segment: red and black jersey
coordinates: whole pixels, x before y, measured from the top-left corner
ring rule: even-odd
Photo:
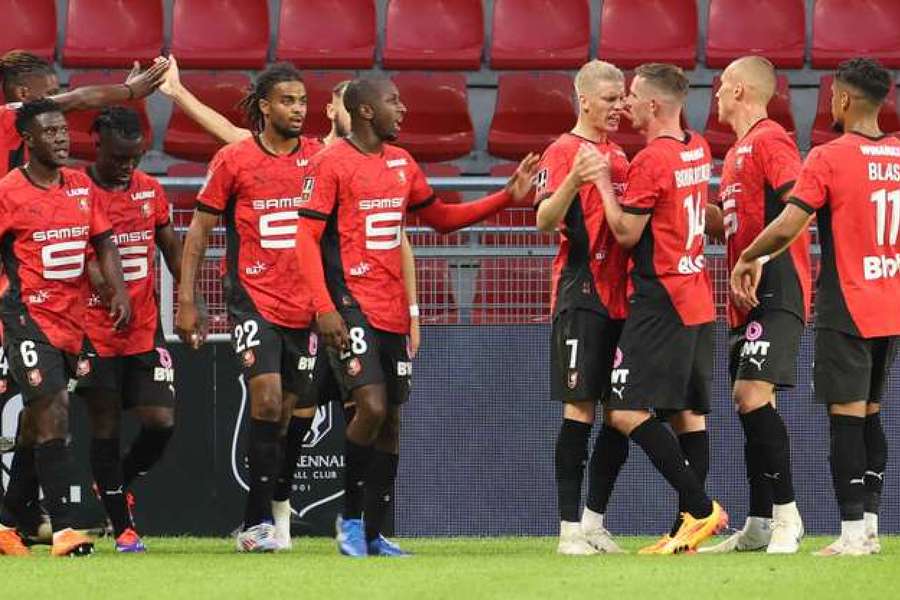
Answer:
[[[80,353],[83,339],[84,307],[88,284],[84,271],[88,244],[97,238],[110,235],[111,225],[99,206],[91,180],[83,172],[62,168],[61,184],[48,189],[39,187],[30,181],[22,169],[15,169],[0,181],[0,255],[10,282],[9,289],[2,299],[3,319],[25,319],[30,316],[50,344],[60,350],[74,354]]]
[[[816,326],[840,331],[864,338],[900,335],[900,205],[900,140],[889,135],[874,139],[854,133],[849,133],[811,151],[798,178],[789,201],[811,213],[816,211],[822,252],[821,269],[817,283]]]
[[[26,161],[26,147],[15,125],[17,110],[22,103],[13,103],[0,106],[0,178],[17,167],[23,165]]]
[[[802,162],[795,143],[781,125],[769,119],[763,119],[755,124],[746,135],[732,146],[726,155],[719,192],[719,197],[724,217],[729,272],[733,269],[744,249],[748,247],[764,228],[778,216],[800,170]],[[789,311],[804,320],[808,318],[811,290],[810,257],[810,234],[805,230],[791,246],[789,250],[765,265],[757,294],[763,308]],[[736,327],[746,324],[748,315],[729,302],[729,326]]]
[[[402,276],[401,245],[403,223],[407,211],[425,207],[436,199],[423,173],[409,153],[398,147],[385,144],[380,154],[366,154],[345,140],[339,140],[313,158],[311,175],[304,181],[304,193],[310,199],[298,213],[303,217],[326,220],[327,224],[321,244],[326,281],[332,300],[337,307],[359,306],[373,327],[389,332],[407,334],[409,329],[408,302]]]
[[[650,215],[649,221],[632,253],[632,277],[634,291],[630,300],[632,309],[647,308],[672,315],[688,326],[711,322],[715,317],[711,286],[705,262],[704,249],[705,212],[708,199],[708,185],[711,175],[711,157],[707,141],[695,132],[686,132],[683,140],[667,137],[656,138],[637,154],[629,167],[626,192],[622,201],[623,210],[630,213]]]
[[[318,139],[301,137],[295,152],[287,155],[275,155],[264,149],[256,136],[227,145],[217,152],[210,164],[207,180],[197,197],[197,210],[224,215],[226,227],[225,287],[227,303],[243,310],[254,309],[272,323],[292,328],[307,328],[312,321],[313,313],[310,300],[297,292],[297,264],[294,252],[296,231],[297,211],[303,204],[301,186],[307,173],[309,161],[323,146]]]
[[[594,183],[586,183],[579,189],[559,229],[561,238],[559,250],[553,263],[551,311],[554,316],[564,311],[575,308],[593,310],[617,320],[627,317],[627,274],[628,252],[617,243],[605,220],[602,198]],[[590,143],[602,153],[609,153],[612,161],[612,182],[618,198],[624,192],[628,166],[627,157],[620,147],[612,142],[596,143],[571,133],[565,133],[547,148],[542,156],[536,181],[535,208],[555,192],[568,175],[581,144]]]
[[[116,330],[107,308],[103,306],[97,293],[91,292],[86,299],[87,308],[83,329],[100,357],[133,355],[151,351],[156,345],[159,322],[159,311],[155,288],[156,231],[170,223],[170,207],[162,187],[156,179],[136,169],[127,189],[117,191],[104,189],[98,182],[94,181],[94,201],[108,218],[112,227],[114,240],[120,253],[124,280],[129,294],[132,312],[131,319],[126,329]]]

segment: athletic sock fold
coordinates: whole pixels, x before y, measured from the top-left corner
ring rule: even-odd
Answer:
[[[616,429],[604,424],[598,433],[590,459],[587,501],[586,506],[595,513],[605,514],[619,473],[627,460],[629,449],[629,438]]]
[[[865,489],[864,506],[865,512],[877,515],[879,511],[888,454],[887,442],[880,418],[880,413],[873,413],[865,417],[864,434],[866,453],[866,470],[864,476],[864,485]]]
[[[684,433],[677,436],[679,446],[702,488],[705,487],[709,466],[709,441],[707,431],[703,430]],[[685,499],[679,496],[679,508],[669,535],[674,536],[680,528],[683,520],[682,513],[688,511]]]
[[[347,439],[345,443],[345,502],[343,514],[344,519],[358,519],[362,517],[365,500],[365,484],[374,453],[374,448],[370,446],[362,446]]]
[[[303,441],[313,421],[313,417],[300,417],[292,416],[289,422],[286,436],[283,441],[283,458],[272,499],[279,502],[288,500],[293,482],[296,466],[303,449]]]
[[[863,520],[865,491],[864,478],[866,467],[866,450],[864,432],[865,418],[846,415],[830,415],[831,432],[830,447],[830,463],[834,488],[840,509],[842,521],[859,521]]]
[[[250,419],[250,445],[249,452],[250,488],[246,502],[244,527],[249,528],[259,524],[264,521],[273,522],[271,503],[274,490],[276,477],[280,466],[280,457],[282,445],[279,438],[280,426],[279,422],[273,422],[256,419]]]
[[[54,439],[37,445],[35,449],[35,463],[39,482],[44,494],[44,503],[50,516],[52,528],[54,532],[73,527],[69,494],[74,478],[74,463],[70,446],[62,439]]]
[[[580,521],[580,514],[581,494],[585,464],[587,460],[587,448],[592,427],[590,424],[564,418],[559,430],[555,450],[555,473],[557,486],[559,515],[562,521],[575,522]]]
[[[393,495],[394,485],[398,469],[399,458],[397,454],[374,450],[369,469],[365,489],[365,507],[364,511],[366,539],[370,541],[375,539],[382,533],[385,521],[390,509]]]
[[[90,462],[93,476],[100,499],[112,524],[116,538],[129,528],[134,529],[134,524],[127,503],[123,488],[122,469],[120,459],[120,442],[119,438],[106,439],[92,438],[90,449]]]

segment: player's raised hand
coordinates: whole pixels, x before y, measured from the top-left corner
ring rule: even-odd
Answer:
[[[197,304],[192,301],[187,301],[182,299],[179,302],[175,318],[175,330],[180,339],[191,348],[196,350],[204,343],[206,336],[205,326],[201,311]]]
[[[529,153],[519,164],[516,170],[506,184],[506,191],[516,200],[521,200],[529,193],[533,185],[533,179],[537,171],[537,166],[540,158],[538,154],[534,153]]]
[[[131,311],[130,300],[127,292],[124,288],[118,290],[113,293],[109,301],[110,310],[109,317],[113,319],[115,330],[121,330],[127,326],[131,316]]]
[[[730,286],[732,300],[741,311],[748,312],[760,304],[757,296],[757,290],[761,277],[763,263],[758,259],[750,261],[740,258],[732,271]]]
[[[176,58],[172,54],[168,58],[169,65],[164,78],[159,88],[162,93],[170,97],[175,95],[181,86],[180,73]]]
[[[583,143],[579,148],[573,163],[571,171],[571,175],[575,179],[575,183],[579,186],[583,184],[596,181],[602,176],[603,170],[603,157],[592,144]]]
[[[346,350],[350,343],[348,331],[345,323],[339,312],[335,310],[331,312],[320,314],[316,320],[319,334],[323,337],[327,345],[339,351]]]
[[[139,63],[135,60],[133,68],[126,80],[124,84],[130,88],[135,98],[143,98],[150,94],[162,84],[169,67],[169,62],[166,58],[162,60],[156,60],[153,65],[141,73]]]

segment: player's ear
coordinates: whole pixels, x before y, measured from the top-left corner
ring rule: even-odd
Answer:
[[[336,117],[336,110],[334,104],[331,102],[327,103],[325,108],[326,116],[329,121],[333,121]]]
[[[359,107],[359,113],[364,119],[368,120],[372,120],[375,116],[375,112],[371,104],[362,103]]]
[[[270,108],[270,103],[268,99],[264,98],[258,100],[258,104],[260,112],[267,117],[269,116]]]

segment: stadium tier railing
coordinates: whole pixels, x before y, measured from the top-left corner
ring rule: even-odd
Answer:
[[[529,207],[512,207],[482,223],[448,235],[441,235],[411,219],[406,227],[416,254],[419,302],[423,325],[470,325],[548,323],[552,258],[556,253],[556,234],[539,232],[534,225],[534,211]],[[224,255],[224,227],[214,228],[201,271],[200,287],[209,307],[209,342],[229,342],[228,325],[221,283],[220,265]],[[723,246],[711,242],[707,247],[708,265],[714,285],[715,302],[720,319],[724,319],[728,276]],[[435,190],[454,190],[462,192],[479,192],[503,187],[507,179],[498,177],[435,177],[427,179]],[[179,341],[174,332],[174,317],[177,304],[177,286],[168,270],[161,266],[159,284],[162,324],[168,341]],[[195,190],[202,185],[204,179],[196,177],[161,177],[160,181],[167,190]],[[173,213],[176,230],[183,234],[189,224],[191,210],[175,208]],[[813,246],[814,274],[818,265],[818,245]],[[712,185],[717,188],[719,178],[713,178]]]

